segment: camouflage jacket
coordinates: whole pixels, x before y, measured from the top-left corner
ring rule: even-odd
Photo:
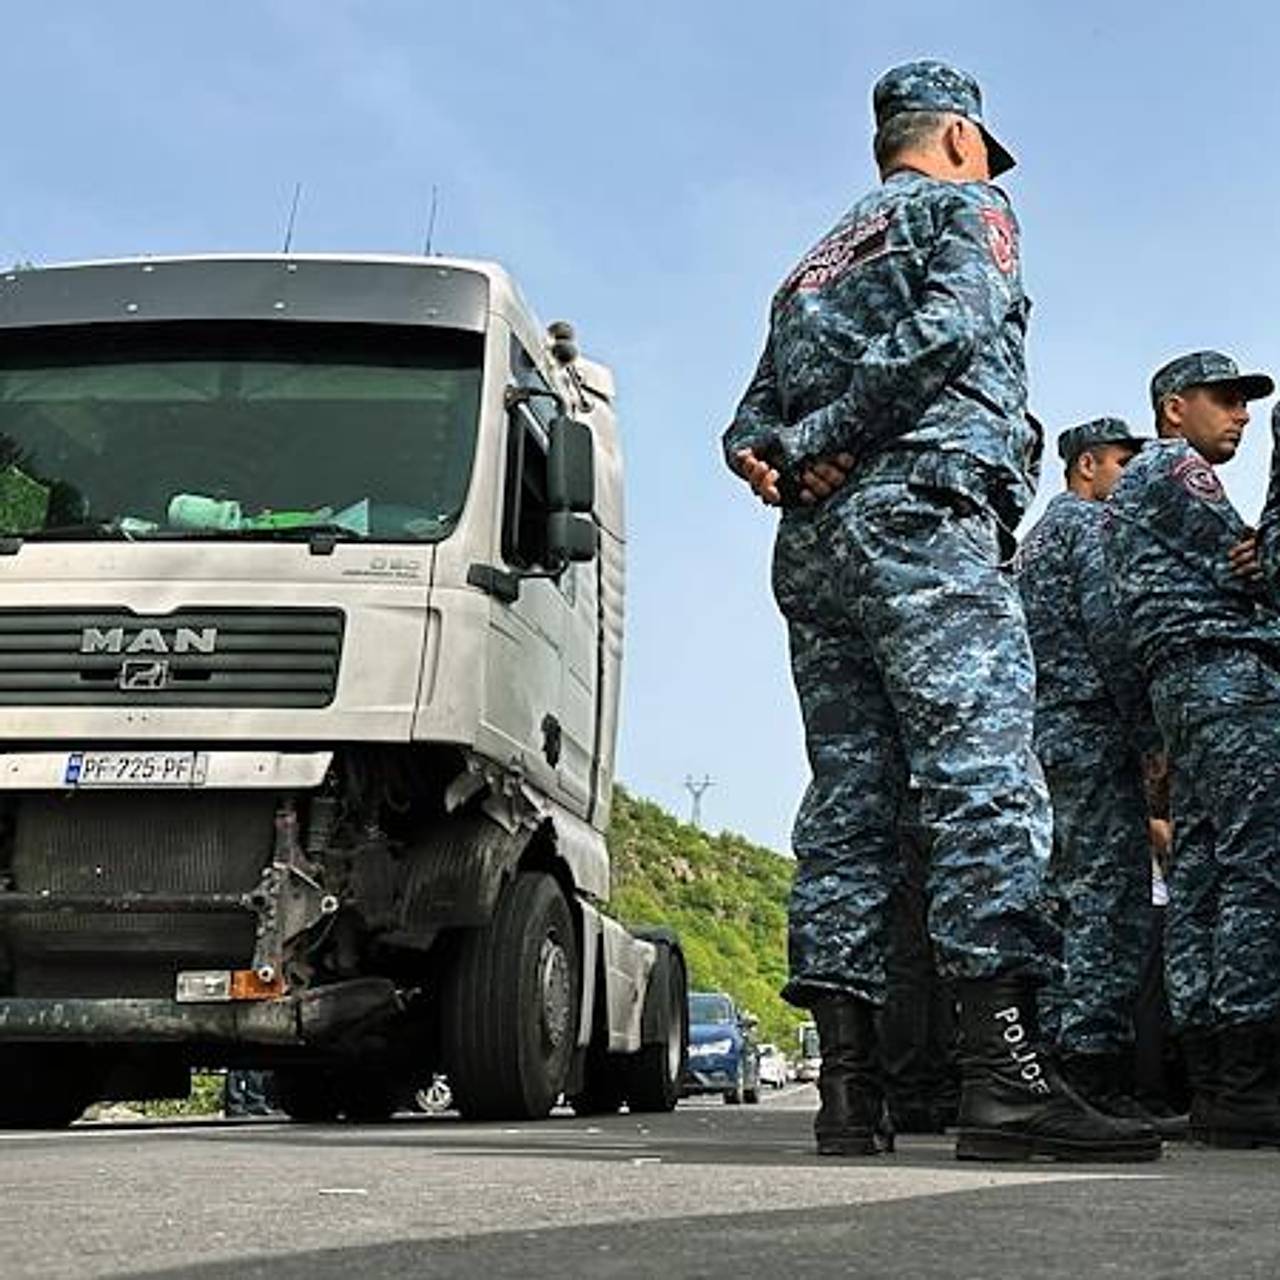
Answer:
[[[1271,417],[1272,443],[1269,486],[1265,504],[1259,523],[1259,545],[1268,593],[1273,606],[1280,609],[1280,403],[1273,408]]]
[[[1100,729],[1121,726],[1138,751],[1155,750],[1159,747],[1142,676],[1130,654],[1123,620],[1113,601],[1104,560],[1102,530],[1107,505],[1066,492],[1057,495],[1025,538],[1015,564],[1036,663],[1035,751],[1046,768],[1068,760],[1080,753],[1082,735],[1094,737]]]
[[[1280,658],[1280,620],[1265,604],[1262,591],[1231,572],[1229,550],[1249,532],[1246,524],[1230,502],[1213,467],[1184,440],[1161,440],[1151,443],[1127,465],[1107,507],[1104,525],[1104,548],[1114,596],[1126,622],[1132,650],[1150,679],[1163,661],[1205,645],[1247,646]]]
[[[846,451],[865,462],[888,449],[954,453],[975,462],[988,483],[987,497],[1006,522],[1015,522],[1034,493],[1039,468],[1040,432],[1026,415],[1025,336],[1030,305],[1022,286],[1018,225],[1004,192],[987,183],[945,183],[906,169],[895,173],[858,203],[795,267],[773,298],[768,339],[756,372],[722,441],[728,462],[743,447],[773,459],[785,476],[794,478],[802,462]]]

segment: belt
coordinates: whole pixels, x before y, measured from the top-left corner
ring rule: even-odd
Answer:
[[[861,484],[903,482],[921,484],[929,487],[956,488],[974,497],[987,500],[992,488],[992,474],[982,463],[962,453],[937,450],[891,450],[876,455],[855,467],[850,476],[850,483]]]
[[[1006,497],[991,468],[967,454],[939,449],[921,450],[888,450],[871,458],[864,464],[858,464],[850,474],[848,483],[851,488],[887,483],[903,483],[961,493],[996,516],[1004,541],[1010,542],[1006,554],[1013,552],[1013,531],[1021,514],[1007,510]]]

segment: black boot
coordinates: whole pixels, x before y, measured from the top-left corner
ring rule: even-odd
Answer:
[[[1134,1096],[1132,1082],[1132,1056],[1119,1051],[1114,1053],[1065,1053],[1061,1055],[1062,1069],[1071,1085],[1091,1106],[1111,1118],[1135,1122],[1138,1126],[1154,1130],[1162,1139],[1177,1140],[1187,1137],[1188,1119],[1169,1112],[1159,1115],[1153,1113]]]
[[[1213,1101],[1216,1090],[1218,1066],[1218,1052],[1214,1034],[1210,1029],[1202,1027],[1189,1027],[1178,1037],[1191,1094],[1189,1128],[1189,1135],[1192,1140],[1203,1142],[1208,1140]]]
[[[1217,1063],[1216,1089],[1208,1109],[1206,1138],[1210,1146],[1233,1148],[1280,1146],[1280,1064],[1277,1060],[1277,1040],[1274,1029],[1268,1023],[1218,1027],[1216,1035]]]
[[[1157,1159],[1162,1151],[1159,1136],[1147,1126],[1107,1117],[1083,1101],[1067,1083],[1034,1037],[1034,998],[1031,983],[1011,975],[959,983],[962,1083],[956,1152],[958,1159],[1011,1160],[1042,1156],[1065,1160],[1137,1161]]]
[[[818,1085],[821,1106],[814,1123],[818,1155],[852,1156],[873,1155],[893,1150],[893,1137],[886,1124],[884,1096],[875,1025],[875,1010],[870,1003],[850,997],[826,997],[815,1004],[813,1009],[821,1050],[821,1064]]]

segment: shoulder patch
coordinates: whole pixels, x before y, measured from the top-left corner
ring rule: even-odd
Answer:
[[[1004,275],[1012,274],[1018,266],[1018,239],[1016,227],[1010,214],[1003,210],[984,206],[979,212],[986,231],[988,247],[995,265]]]
[[[1171,472],[1173,479],[1194,497],[1206,501],[1216,501],[1225,497],[1225,491],[1216,473],[1207,461],[1197,455],[1182,458],[1174,466]]]
[[[854,268],[883,255],[888,249],[888,233],[892,218],[890,210],[880,209],[857,221],[839,227],[826,237],[803,258],[779,290],[779,297],[784,298],[795,292],[816,290],[836,282]]]

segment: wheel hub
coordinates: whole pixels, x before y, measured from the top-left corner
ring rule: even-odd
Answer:
[[[571,977],[566,952],[554,937],[546,937],[540,949],[538,984],[541,997],[541,1019],[544,1038],[552,1049],[557,1049],[568,1035],[571,1010]]]

